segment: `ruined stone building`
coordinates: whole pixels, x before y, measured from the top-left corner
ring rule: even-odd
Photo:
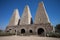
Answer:
[[[34,21],[35,22],[33,22],[30,10],[28,5],[25,6],[23,13],[21,17],[20,18],[18,9],[15,9],[9,23],[7,27],[6,26],[6,31],[12,33],[16,33],[20,35],[45,35],[47,31],[48,32],[52,31],[52,27],[50,22],[46,11],[44,6],[43,2],[40,2],[38,5],[37,12],[36,10],[36,15]]]

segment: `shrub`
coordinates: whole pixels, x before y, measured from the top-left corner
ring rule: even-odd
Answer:
[[[60,33],[54,32],[49,32],[45,35],[48,37],[55,37],[60,38]]]
[[[4,32],[0,32],[0,36],[8,36],[15,35],[15,33]]]

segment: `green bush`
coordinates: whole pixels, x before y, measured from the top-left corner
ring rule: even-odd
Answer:
[[[15,33],[11,33],[5,32],[0,32],[0,36],[8,36],[15,35]]]
[[[60,33],[54,32],[49,32],[45,35],[48,37],[55,37],[60,38]]]

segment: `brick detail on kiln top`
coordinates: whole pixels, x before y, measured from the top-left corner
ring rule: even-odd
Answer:
[[[44,6],[43,2],[42,2],[40,3],[39,3],[38,7],[35,18],[34,23],[35,24],[46,23],[50,23],[47,13]]]
[[[19,14],[18,9],[15,9],[12,16],[8,25],[9,26],[13,26],[17,25],[20,18]]]

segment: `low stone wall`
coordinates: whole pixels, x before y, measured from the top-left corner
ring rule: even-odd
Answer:
[[[7,32],[14,33],[21,35],[36,35],[45,36],[47,34],[45,33],[53,30],[51,29],[53,29],[51,25],[47,23],[48,24],[35,24],[29,25],[25,25],[13,26],[8,26],[6,29]]]

